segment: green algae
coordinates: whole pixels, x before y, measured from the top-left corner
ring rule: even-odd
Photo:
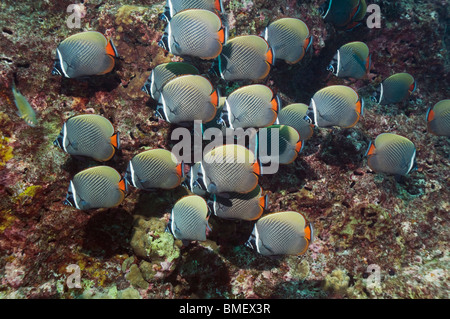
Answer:
[[[0,134],[0,169],[5,166],[8,161],[14,157],[13,154],[13,147],[9,145],[10,140],[11,139]]]
[[[131,264],[130,271],[126,274],[125,278],[133,285],[131,286],[142,289],[148,289],[149,284],[143,277],[137,265],[133,264],[132,266]]]

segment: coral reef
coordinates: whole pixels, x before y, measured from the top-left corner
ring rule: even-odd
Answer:
[[[295,102],[308,104],[314,92],[327,85],[342,84],[353,86],[365,101],[365,114],[355,128],[347,129],[317,129],[296,161],[290,165],[281,167],[277,175],[261,177],[260,185],[269,196],[269,211],[293,210],[303,212],[313,224],[316,237],[305,256],[270,258],[258,255],[243,245],[251,232],[254,223],[229,221],[211,216],[212,231],[206,242],[184,246],[164,231],[174,202],[189,192],[182,187],[170,191],[140,192],[133,188],[118,208],[78,211],[63,204],[69,180],[81,169],[97,165],[95,161],[72,158],[52,145],[66,119],[80,113],[101,114],[110,120],[121,134],[121,149],[107,164],[124,173],[129,160],[140,151],[151,148],[172,148],[171,125],[160,121],[154,114],[156,103],[140,90],[151,70],[158,64],[178,59],[157,46],[166,26],[159,16],[164,10],[164,1],[109,1],[85,0],[80,30],[67,27],[67,4],[61,1],[1,1],[0,6],[0,229],[0,298],[395,298],[449,298],[449,157],[450,149],[449,138],[428,135],[424,118],[428,107],[449,96],[449,33],[447,26],[450,9],[446,1],[407,0],[403,1],[374,0],[382,9],[382,27],[378,30],[363,26],[347,32],[324,23],[317,9],[323,1],[261,0],[223,0],[230,35],[260,34],[269,21],[286,16],[301,18],[308,26],[314,38],[311,52],[297,65],[277,64],[265,82],[281,96],[284,105]],[[82,30],[98,30],[114,41],[121,56],[113,73],[85,80],[67,79],[50,75],[56,48],[61,39]],[[416,144],[418,170],[399,180],[370,171],[363,156],[370,141],[385,131],[406,136]],[[333,77],[325,69],[338,48],[349,41],[364,41],[371,50],[373,66],[367,79],[352,81]],[[409,72],[417,80],[417,91],[399,105],[379,106],[369,99],[380,81],[397,72]],[[17,116],[11,91],[12,79],[37,113],[40,125],[32,128]],[[81,288],[68,287],[68,265],[79,266]],[[214,77],[215,84],[224,96],[243,83],[227,83]],[[206,75],[212,63],[193,59],[193,63]],[[377,284],[371,286],[371,265],[378,265]]]

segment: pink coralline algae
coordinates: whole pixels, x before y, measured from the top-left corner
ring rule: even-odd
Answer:
[[[161,120],[155,113],[157,103],[141,90],[152,69],[160,63],[187,60],[170,54],[158,45],[167,23],[158,17],[164,12],[165,1],[106,1],[90,0],[79,4],[81,29],[67,27],[67,3],[43,1],[2,2],[0,13],[0,174],[0,298],[173,298],[284,299],[341,298],[448,298],[449,226],[449,139],[428,134],[425,117],[428,107],[450,97],[449,33],[446,27],[450,8],[446,1],[370,1],[381,7],[381,28],[370,29],[364,24],[346,32],[324,22],[318,10],[322,0],[295,1],[275,0],[222,1],[226,12],[221,16],[232,37],[246,34],[261,35],[268,23],[282,17],[294,17],[305,21],[313,38],[312,48],[299,63],[292,66],[278,60],[264,83],[280,95],[284,106],[293,103],[308,103],[315,92],[328,85],[347,85],[356,90],[365,103],[364,113],[357,125],[351,128],[316,128],[297,159],[290,165],[281,166],[278,174],[261,176],[259,182],[269,200],[266,212],[301,211],[313,225],[315,240],[303,256],[264,257],[244,245],[253,229],[254,222],[225,220],[213,215],[208,220],[211,228],[206,241],[184,244],[165,231],[174,202],[191,192],[181,186],[173,190],[148,192],[131,189],[120,207],[82,211],[63,205],[70,179],[80,170],[98,165],[94,160],[73,158],[52,145],[68,117],[84,113],[99,114],[110,120],[120,135],[121,148],[107,164],[124,173],[130,159],[139,152],[154,148],[171,149],[174,145],[171,134],[175,126]],[[120,56],[113,71],[105,75],[83,79],[69,79],[51,75],[57,45],[70,35],[87,30],[98,30],[114,42]],[[376,136],[387,131],[407,137],[416,145],[418,170],[399,180],[370,170],[364,152]],[[357,80],[336,78],[326,70],[338,47],[352,41],[363,41],[372,53],[372,67],[367,77]],[[407,72],[414,76],[418,88],[406,100],[394,105],[381,106],[371,101],[371,96],[384,79],[398,72]],[[38,114],[40,126],[30,127],[17,116],[11,90],[13,81]],[[208,73],[212,62],[189,59],[224,95],[247,82],[228,83]],[[67,284],[69,264],[79,267],[82,288],[70,288]]]

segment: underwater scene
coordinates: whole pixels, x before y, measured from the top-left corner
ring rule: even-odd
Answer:
[[[6,1],[0,2],[0,299],[225,299],[449,299],[450,123],[450,7],[447,0],[164,0]]]

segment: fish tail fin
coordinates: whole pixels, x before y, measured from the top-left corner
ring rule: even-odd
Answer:
[[[411,93],[415,92],[417,86],[417,82],[415,80],[414,83],[410,85],[409,90],[410,94]]]
[[[221,13],[224,11],[222,0],[215,0],[215,4],[214,2],[215,8],[216,10]]]
[[[276,59],[274,50],[270,47],[269,48],[269,49],[266,54],[266,60],[269,64],[273,66],[274,64],[275,66],[275,59]]]
[[[128,191],[128,183],[127,183],[125,178],[123,176],[120,180],[118,185],[120,190],[124,192],[126,194]]]
[[[356,104],[356,112],[361,115],[363,115],[364,107],[364,100],[360,98],[359,99]]]
[[[218,106],[220,97],[219,94],[218,90],[217,89],[213,91],[210,96],[211,98],[211,103],[217,108]]]
[[[278,114],[280,109],[281,109],[281,100],[278,95],[275,95],[271,101],[271,103],[272,107],[271,107],[274,112]]]
[[[371,55],[373,54],[369,54],[369,55],[366,60],[366,66],[365,64],[366,69],[366,73],[369,73],[372,65]]]
[[[268,208],[268,204],[269,200],[268,195],[267,193],[266,195],[260,198],[260,205],[261,203],[264,204],[260,206],[263,207],[264,210],[267,210]]]
[[[219,41],[221,44],[225,44],[227,42],[228,38],[228,27],[224,26],[222,26],[218,32]]]
[[[120,138],[120,134],[121,133],[117,132],[110,138],[111,143],[115,149],[120,149],[120,141],[119,136]]]
[[[369,144],[369,145],[364,155],[364,157],[374,154],[375,150],[375,146],[371,140]]]
[[[185,177],[184,169],[185,165],[183,160],[181,163],[177,165],[176,169],[177,175],[183,178],[184,177]]]
[[[426,118],[427,122],[429,122],[433,120],[435,116],[435,112],[433,111],[431,107],[429,107],[426,114]]]
[[[118,58],[119,56],[119,55],[115,46],[111,39],[109,39],[109,40],[106,47],[106,54],[110,55],[110,56]]]
[[[314,38],[311,34],[306,40],[305,38],[304,47],[303,45],[304,51],[305,54],[309,51],[312,46],[313,40]]]
[[[262,167],[259,161],[257,159],[253,165],[253,171],[256,175],[261,176],[262,174]]]
[[[304,145],[303,141],[298,141],[300,142],[297,142],[295,149],[297,153],[301,153],[301,152],[303,149]]]

